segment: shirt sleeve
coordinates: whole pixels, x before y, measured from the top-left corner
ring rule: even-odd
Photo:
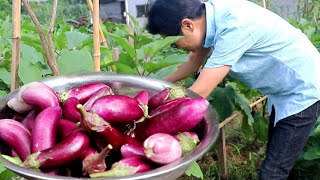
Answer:
[[[213,49],[213,51],[211,55],[208,59],[204,67],[209,68],[219,67],[227,65],[232,66],[239,60],[244,53],[254,45],[254,41],[252,37],[246,30],[241,27],[233,27],[223,30],[216,38],[215,43]]]

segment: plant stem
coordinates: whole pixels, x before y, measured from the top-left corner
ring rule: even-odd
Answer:
[[[42,45],[44,49],[46,59],[49,66],[52,71],[53,75],[55,76],[59,74],[57,67],[54,61],[54,58],[49,55],[51,54],[49,48],[48,43],[45,36],[40,23],[39,22],[34,12],[29,4],[27,0],[22,0],[23,4],[24,4],[26,9],[30,16],[38,31],[40,39],[42,43]]]

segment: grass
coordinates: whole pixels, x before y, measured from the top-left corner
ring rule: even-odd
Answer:
[[[264,158],[265,154],[266,144],[260,141],[246,139],[241,131],[239,124],[235,123],[231,123],[225,126],[226,132],[226,140],[227,162],[228,176],[228,180],[242,180],[244,179],[249,180],[253,180],[258,179],[259,168]],[[219,168],[218,159],[215,150],[215,146],[203,157],[197,162],[201,168],[204,175],[204,180],[220,180],[219,173]],[[198,180],[198,178],[191,176],[184,175],[177,180]]]

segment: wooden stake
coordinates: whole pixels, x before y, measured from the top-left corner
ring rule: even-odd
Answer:
[[[95,72],[99,72],[100,70],[100,45],[99,30],[100,26],[99,15],[99,0],[93,0],[93,14],[92,12],[93,20],[93,36],[94,50],[93,54],[94,64],[94,70]]]
[[[22,0],[23,3],[32,20],[36,27],[38,31],[40,39],[42,43],[42,45],[44,49],[46,60],[49,66],[52,71],[53,75],[55,76],[59,74],[54,58],[49,55],[51,54],[49,49],[47,40],[42,29],[41,25],[38,20],[35,14],[30,5],[29,5],[27,0]]]
[[[228,175],[227,162],[226,143],[225,131],[224,128],[221,128],[219,134],[217,148],[217,153],[219,166],[219,170],[220,178],[223,180],[227,179]]]
[[[262,0],[263,2],[263,7],[266,8],[267,8],[266,5],[266,0]]]
[[[11,72],[11,85],[10,90],[12,91],[19,87],[19,83],[18,72],[20,60],[20,44],[21,38],[20,31],[21,7],[21,1],[19,0],[13,0],[12,3],[12,17],[13,32],[12,34],[13,38],[12,53]]]
[[[55,24],[57,8],[58,0],[54,0],[53,3],[52,15],[51,16],[50,25],[47,33],[47,37],[48,47],[51,59],[52,59],[52,63],[54,64],[54,67],[56,67],[56,71],[57,71],[55,75],[59,75],[59,72],[57,63],[56,58],[54,52],[54,44],[52,39],[52,35]]]
[[[101,42],[102,43],[104,47],[108,47],[107,41],[102,30],[100,26],[99,27],[99,31]],[[91,13],[92,15],[93,13],[93,7],[92,0],[86,0],[87,3],[90,11]],[[99,19],[101,25],[102,23],[102,22],[100,18]]]

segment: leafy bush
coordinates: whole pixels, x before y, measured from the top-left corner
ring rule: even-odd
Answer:
[[[7,17],[12,14],[11,13],[12,10],[11,5],[8,0],[0,0],[0,5],[1,3],[0,10],[0,19],[6,19],[6,17]]]
[[[85,17],[90,19],[90,13],[87,4],[83,3],[80,3],[69,0],[65,0],[61,1],[58,1],[57,10],[57,15],[56,19],[59,21],[68,22],[66,21],[71,21],[77,23],[77,19]],[[41,23],[43,24],[48,23],[52,13],[53,2],[52,1],[49,1],[45,2],[30,2],[30,4],[37,17],[40,22]],[[27,15],[28,15],[27,11],[22,6],[22,14]]]

